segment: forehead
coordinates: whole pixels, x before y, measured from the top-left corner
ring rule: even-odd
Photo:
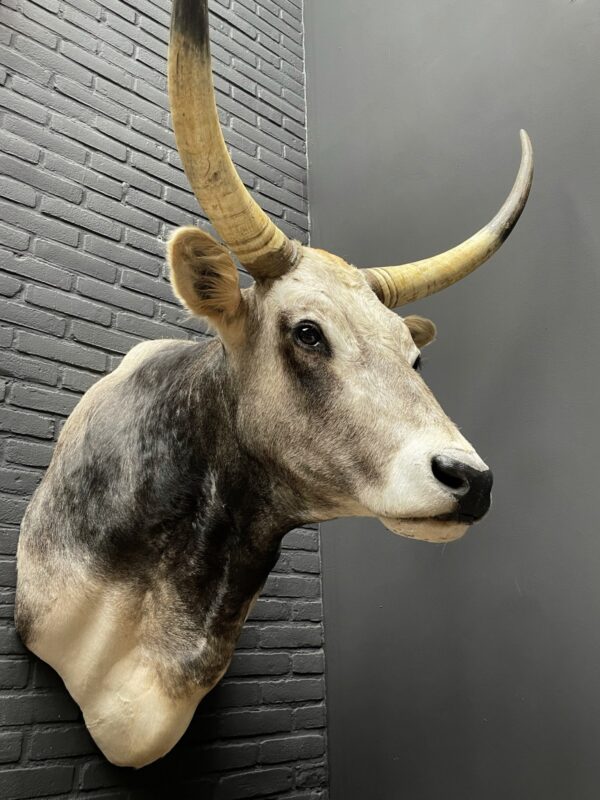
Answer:
[[[281,310],[297,321],[306,316],[324,323],[328,320],[357,329],[367,326],[371,334],[388,332],[396,339],[410,337],[407,327],[398,316],[384,306],[372,291],[360,270],[333,254],[320,250],[304,247],[302,258],[294,270],[275,282],[264,299],[271,311]]]

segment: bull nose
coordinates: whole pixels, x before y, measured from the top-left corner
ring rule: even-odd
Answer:
[[[488,470],[478,470],[467,464],[449,456],[440,455],[432,458],[432,471],[436,479],[454,495],[458,503],[456,513],[459,519],[466,522],[473,522],[484,516],[491,504],[491,490],[493,482],[492,472]]]

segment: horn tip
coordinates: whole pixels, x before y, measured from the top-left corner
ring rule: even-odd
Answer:
[[[531,140],[528,133],[525,129],[520,129],[520,138],[523,151],[531,155],[533,151]]]

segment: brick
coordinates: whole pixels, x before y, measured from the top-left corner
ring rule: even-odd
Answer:
[[[139,78],[147,84],[155,86],[160,92],[166,92],[166,71],[164,68],[159,72],[152,68],[147,67],[137,59],[129,57],[106,43],[102,43],[100,47],[100,55],[111,63],[133,76]]]
[[[310,652],[306,653],[294,653],[292,657],[293,673],[306,673],[319,674],[323,673],[325,668],[323,652]]]
[[[94,75],[101,75],[110,81],[126,88],[131,88],[133,82],[131,77],[122,70],[103,59],[69,42],[63,42],[61,45],[61,50],[64,55],[74,67],[78,64],[89,69]],[[58,70],[58,73],[77,80],[71,71]],[[85,81],[79,81],[88,85]]]
[[[293,761],[321,757],[325,751],[325,737],[320,734],[308,734],[277,738],[261,743],[260,750],[260,763],[279,763],[287,761]]]
[[[320,556],[318,553],[298,552],[294,552],[290,554],[290,562],[292,570],[296,572],[309,573],[316,574],[320,573],[321,566],[320,561]]]
[[[257,743],[249,742],[207,745],[194,749],[183,755],[184,763],[189,765],[196,771],[203,774],[214,771],[223,771],[253,766],[258,761],[259,747]]]
[[[38,415],[32,414],[14,409],[5,406],[0,409],[0,430],[7,431],[11,433],[29,435],[38,438],[52,438],[54,427],[52,419]]]
[[[40,65],[36,61],[19,54],[14,49],[0,46],[0,61],[11,73],[14,72],[26,76],[32,80],[42,84],[47,84],[51,77],[51,71]]]
[[[227,673],[230,676],[258,676],[281,675],[289,672],[291,665],[291,658],[289,654],[284,652],[280,653],[247,653],[235,652]]]
[[[124,334],[79,322],[74,322],[72,328],[72,335],[75,340],[109,351],[125,354],[134,346],[142,340]]]
[[[33,163],[38,163],[41,153],[40,148],[28,141],[16,135],[10,135],[4,131],[2,142],[2,149],[4,153],[13,155],[17,157],[21,160]]]
[[[132,168],[128,166],[114,161],[96,153],[92,153],[90,163],[92,169],[100,172],[123,183],[134,186],[145,192],[159,197],[161,193],[162,187],[160,183]]]
[[[78,250],[61,246],[53,242],[38,240],[34,246],[35,254],[47,260],[60,265],[71,271],[84,274],[110,283],[114,282],[117,272],[116,268],[102,260],[87,255]],[[59,286],[59,288],[69,288],[70,284],[66,286]]]
[[[319,647],[322,643],[322,632],[320,626],[312,625],[302,625],[294,624],[292,625],[271,625],[261,630],[260,637],[260,646],[263,648],[274,648],[279,649],[299,647]]]
[[[55,133],[51,132],[46,128],[17,117],[6,114],[5,127],[11,133],[37,145],[43,149],[48,150],[83,165],[86,157],[86,150],[79,145]]]
[[[34,305],[55,310],[68,315],[81,318],[104,325],[110,325],[112,313],[105,308],[96,304],[73,295],[46,288],[30,286],[25,294],[28,302]]]
[[[97,119],[97,125],[98,129],[107,135],[125,144],[134,149],[158,158],[162,158],[164,154],[164,148],[146,137],[132,130],[102,117]]]
[[[3,87],[0,91],[0,105],[14,113],[20,114],[26,118],[42,124],[46,123],[48,119],[48,112],[37,104],[21,97],[13,91]],[[14,89],[14,80],[12,89]]]
[[[0,796],[14,800],[26,798],[48,797],[68,792],[71,788],[74,776],[74,767],[65,765],[58,765],[54,766],[35,767],[0,770]]]
[[[54,219],[49,219],[41,216],[39,212],[17,207],[0,201],[0,214],[5,221],[11,223],[16,227],[23,228],[41,236],[73,246],[77,244],[79,237],[77,230]],[[53,199],[46,200],[47,203],[63,202]]]
[[[72,8],[67,5],[63,7],[63,15],[65,19],[77,26],[82,30],[87,31],[92,34],[92,49],[96,50],[97,40],[104,41],[123,51],[127,55],[131,56],[134,51],[134,46],[133,41],[121,35],[104,24],[99,24],[89,19],[89,17]],[[83,41],[80,40],[76,43],[83,45]]]
[[[317,531],[296,529],[287,533],[283,539],[282,546],[285,548],[302,550],[317,551],[319,546],[319,540]]]
[[[22,286],[21,282],[7,275],[0,274],[0,294],[6,297],[12,297],[18,293]]]
[[[295,602],[292,609],[292,617],[294,620],[320,622],[323,617],[323,613],[322,604],[320,600],[309,602]]]
[[[51,128],[65,136],[81,142],[87,146],[93,148],[121,161],[125,161],[127,152],[125,146],[108,137],[103,135],[92,129],[88,126],[74,120],[67,119],[58,115],[52,115],[51,124]]]
[[[135,5],[141,15],[149,17],[159,24],[168,29],[170,24],[170,18],[168,13],[160,9],[156,5],[145,0],[136,0]]]
[[[18,528],[9,528],[0,528],[0,553],[7,555],[14,555],[16,552],[18,540],[18,535],[19,533]],[[0,680],[2,673],[0,669]]]
[[[219,715],[217,722],[218,733],[220,737],[243,736],[259,735],[291,730],[291,710],[285,709],[266,709],[262,708],[258,710],[249,710],[230,712],[225,712]]]
[[[241,632],[237,641],[237,650],[252,649],[258,648],[259,640],[259,631],[258,627],[247,623]]]
[[[170,283],[165,281],[160,278],[154,279],[129,270],[123,270],[121,281],[122,286],[145,295],[149,295],[168,302],[173,301],[174,297]]]
[[[227,680],[220,683],[210,695],[207,699],[208,703],[211,707],[215,706],[219,708],[233,707],[252,706],[258,705],[260,701],[260,688],[258,683],[253,683],[245,681],[235,681]]]
[[[17,339],[17,349],[23,352],[42,357],[100,372],[106,370],[106,355],[77,344],[24,332],[19,332]]]
[[[0,223],[0,244],[10,247],[15,250],[26,250],[29,244],[30,236],[23,232]]]
[[[196,218],[201,214],[197,199],[191,192],[184,192],[167,185],[165,192],[165,200],[168,205],[174,205],[188,212],[188,215],[180,215],[175,209],[165,217],[175,224],[190,224],[190,219],[189,214]]]
[[[116,244],[87,234],[84,238],[84,249],[100,257],[118,264],[124,265],[141,271],[156,276],[160,273],[160,261],[154,257],[150,257],[120,243]]]
[[[41,190],[46,194],[54,194],[64,199],[77,203],[81,201],[83,193],[80,187],[70,182],[54,176],[48,173],[47,169],[41,169],[25,164],[20,160],[0,153],[0,169],[4,174],[17,179],[30,186]]]
[[[310,729],[318,728],[326,726],[326,714],[325,705],[323,703],[316,705],[307,705],[294,709],[293,714],[295,730]]]
[[[27,724],[47,722],[72,721],[78,718],[80,711],[72,699],[64,691],[60,693],[37,693],[17,694],[4,696],[0,708],[0,724],[4,725]]]
[[[134,112],[157,122],[162,122],[166,116],[166,109],[158,107],[153,103],[133,92],[97,77],[96,82],[96,88],[100,95],[105,96],[112,102],[118,103],[125,111],[125,118],[123,119],[115,115],[108,115],[120,122],[126,122],[130,112]],[[160,154],[162,151],[158,145],[152,144],[153,150]]]
[[[128,116],[127,111],[114,102],[97,91],[92,91],[86,87],[85,88],[76,82],[62,76],[56,75],[54,83],[55,89],[59,92],[71,98],[81,105],[88,107],[92,110],[108,116],[120,122],[126,122]]]
[[[95,47],[95,39],[85,32],[76,28],[66,20],[69,10],[68,5],[63,11],[63,16],[62,20],[57,14],[48,13],[37,6],[25,1],[21,3],[22,12],[28,17],[43,25],[47,28],[60,36],[61,38],[70,39],[77,42],[80,46],[90,48],[92,51]]]
[[[26,505],[25,501],[5,495],[0,498],[0,521],[4,524],[20,524],[23,515],[25,511]],[[9,460],[10,441],[6,449],[6,458]],[[5,651],[0,649],[0,652],[9,652]]]
[[[161,304],[159,306],[158,318],[163,321],[176,325],[199,334],[205,334],[208,329],[206,321],[201,318],[193,316],[187,311],[180,306],[169,304]]]
[[[102,196],[88,193],[87,205],[91,210],[112,218],[121,222],[126,225],[140,229],[149,233],[158,234],[159,226],[157,220],[141,212]],[[120,225],[117,225],[118,229],[120,233]],[[109,238],[120,238],[112,236]]]
[[[87,729],[82,725],[67,725],[62,727],[45,730],[34,731],[31,738],[30,755],[31,760],[40,760],[62,758],[86,755],[98,751]]]
[[[167,183],[189,192],[189,186],[184,174],[179,170],[174,168],[168,164],[156,160],[137,153],[132,153],[131,163],[134,167],[154,177],[163,183]]]
[[[276,600],[272,599],[266,599],[260,598],[253,607],[249,616],[249,620],[286,620],[290,619],[291,613],[291,605],[289,601]]]
[[[271,682],[266,682],[262,684],[262,694],[263,702],[268,704],[273,703],[281,703],[302,702],[318,700],[322,700],[324,696],[324,685],[322,679],[304,678],[302,679],[298,678]]]
[[[69,3],[77,8],[81,11],[96,19],[100,19],[101,15],[101,9],[98,3],[94,2],[94,0],[69,0]]]
[[[99,788],[103,788],[117,786],[122,782],[122,771],[113,765],[105,761],[92,761],[94,762],[84,764],[81,771],[80,784],[80,788],[85,791]]]
[[[95,114],[91,109],[74,101],[55,90],[54,86],[50,88],[38,85],[15,76],[12,82],[12,88],[32,100],[46,110],[53,110],[68,118],[74,118],[89,125],[93,121]],[[90,88],[81,86],[81,90],[90,92]]]
[[[215,800],[238,800],[242,798],[249,798],[264,797],[270,795],[276,795],[280,792],[285,792],[293,786],[294,775],[289,767],[275,769],[255,770],[222,777],[219,782],[215,796]]]
[[[14,498],[3,494],[1,497],[4,506],[0,511],[0,518],[4,524],[11,525],[15,525],[19,524],[27,506],[27,501]],[[10,587],[15,587],[17,584],[17,569],[14,556],[0,559],[0,580],[3,588]],[[14,632],[11,618],[11,628],[1,628],[2,644],[0,652],[7,655],[10,653],[17,653],[21,652],[20,645],[17,644],[17,649],[14,648]]]
[[[327,780],[327,772],[326,767],[322,764],[315,765],[307,765],[299,766],[296,770],[296,786],[300,788],[320,786],[324,786]]]
[[[3,5],[2,14],[2,24],[8,26],[11,30],[19,32],[34,39],[41,44],[53,49],[56,45],[57,41],[57,37],[45,28],[31,20],[26,18],[23,14],[14,11]]]
[[[63,416],[68,416],[74,408],[77,403],[79,398],[63,391],[53,391],[34,386],[22,384],[17,384],[12,388],[11,395],[11,403],[25,408],[57,414]]]
[[[0,559],[0,585],[3,587],[16,587],[16,561],[13,555],[10,557]],[[4,499],[7,504],[7,508],[2,510],[1,514],[5,514],[11,509],[17,514],[22,514],[27,504],[25,500],[16,500],[5,496]],[[12,521],[7,519],[2,521],[9,523]],[[9,634],[12,638],[12,627]],[[8,653],[8,651],[1,651]]]
[[[8,732],[0,733],[0,763],[8,763],[18,761],[21,755],[23,735],[21,731],[12,731]],[[0,661],[0,670],[4,663]]]
[[[117,313],[116,327],[120,330],[145,339],[166,339],[171,338],[188,339],[188,332],[175,327],[168,325],[163,322],[156,322],[123,313]]]
[[[106,24],[111,28],[118,31],[133,42],[137,42],[137,44],[160,57],[166,62],[167,54],[167,43],[143,31],[140,26],[134,26],[125,22],[121,19],[108,12],[105,15]]]
[[[48,153],[44,160],[44,165],[48,170],[59,173],[71,181],[117,199],[121,199],[123,192],[122,185],[118,182],[104,176],[87,167],[71,162],[56,154]],[[73,200],[78,204],[81,198],[77,199],[69,197],[65,199]],[[83,192],[78,185],[78,192],[83,196]]]
[[[267,580],[262,594],[265,596],[302,597],[310,598],[318,596],[320,592],[320,583],[318,579],[310,577],[290,575],[271,575]]]
[[[102,0],[101,3],[102,7],[109,9],[129,22],[135,22],[135,12],[130,8],[119,0]]]
[[[2,658],[0,661],[0,688],[5,689],[10,689],[23,688],[27,683],[29,668],[29,661],[21,658]]]
[[[32,687],[46,689],[63,689],[63,683],[59,675],[46,663],[36,659],[33,664],[33,670]]]
[[[24,441],[12,440],[8,440],[6,448],[6,457],[7,461],[28,466],[41,467],[46,467],[50,462],[53,450],[52,446]],[[4,520],[8,522],[11,520]]]
[[[7,348],[11,348],[14,336],[14,328],[5,326],[0,326],[0,347]],[[5,385],[3,383],[3,388]]]
[[[296,154],[297,160],[303,161],[303,166],[306,167],[306,141],[294,135],[286,127],[284,118],[284,128],[275,126],[268,119],[259,118],[259,127],[262,132],[268,136],[273,136],[280,140],[288,150],[292,149]]]
[[[273,108],[255,96],[250,94],[236,87],[232,87],[232,92],[233,102],[224,97],[218,104],[226,109],[230,110],[233,116],[239,117],[243,119],[251,125],[258,125],[258,117],[265,117],[271,120],[274,124],[281,125],[283,122],[283,117],[280,111]],[[252,115],[253,119],[248,119],[246,110],[252,110]]]
[[[118,287],[109,286],[89,279],[79,278],[77,282],[77,288],[80,293],[88,297],[102,301],[118,307],[137,312],[147,316],[152,316],[154,311],[154,304],[150,299],[127,291]]]
[[[2,300],[0,298],[0,320],[11,323],[19,327],[31,328],[37,330],[57,336],[63,336],[66,326],[64,320],[57,316],[49,313],[28,307],[17,302]]]
[[[61,53],[59,53],[42,46],[31,40],[22,36],[17,36],[14,45],[22,54],[31,59],[51,72],[64,75],[86,86],[92,86],[92,73],[79,64],[74,63],[67,58]]]
[[[2,372],[6,376],[35,381],[50,385],[56,385],[58,378],[58,369],[56,365],[20,356],[13,353],[2,353]]]
[[[43,198],[41,206],[41,212],[71,222],[79,228],[84,228],[118,241],[121,237],[121,225],[93,212],[99,210],[93,206],[88,198],[88,205],[92,210],[84,209],[80,207],[63,201],[57,198]]]
[[[69,368],[66,368],[63,373],[62,386],[67,389],[77,392],[82,393],[86,391],[98,380],[98,376],[93,374]]]
[[[16,494],[29,495],[33,492],[39,483],[41,477],[39,473],[20,469],[15,469],[0,467],[0,491]],[[4,409],[0,409],[0,419],[1,417]]]

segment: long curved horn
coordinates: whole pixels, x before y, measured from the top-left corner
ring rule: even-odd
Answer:
[[[228,152],[221,130],[215,100],[212,78],[209,37],[207,0],[173,0],[168,63],[169,93],[173,126],[179,154],[192,189],[211,222],[225,243],[255,278],[276,277],[286,272],[295,261],[298,247],[265,214],[242,183]]]
[[[429,258],[399,266],[364,269],[367,279],[372,289],[387,307],[394,308],[425,297],[442,290],[465,277],[490,258],[499,248],[514,228],[525,206],[531,187],[533,175],[533,155],[531,142],[527,133],[521,129],[521,141],[522,151],[520,167],[513,187],[506,201],[493,219],[484,227],[464,242],[445,252]]]

